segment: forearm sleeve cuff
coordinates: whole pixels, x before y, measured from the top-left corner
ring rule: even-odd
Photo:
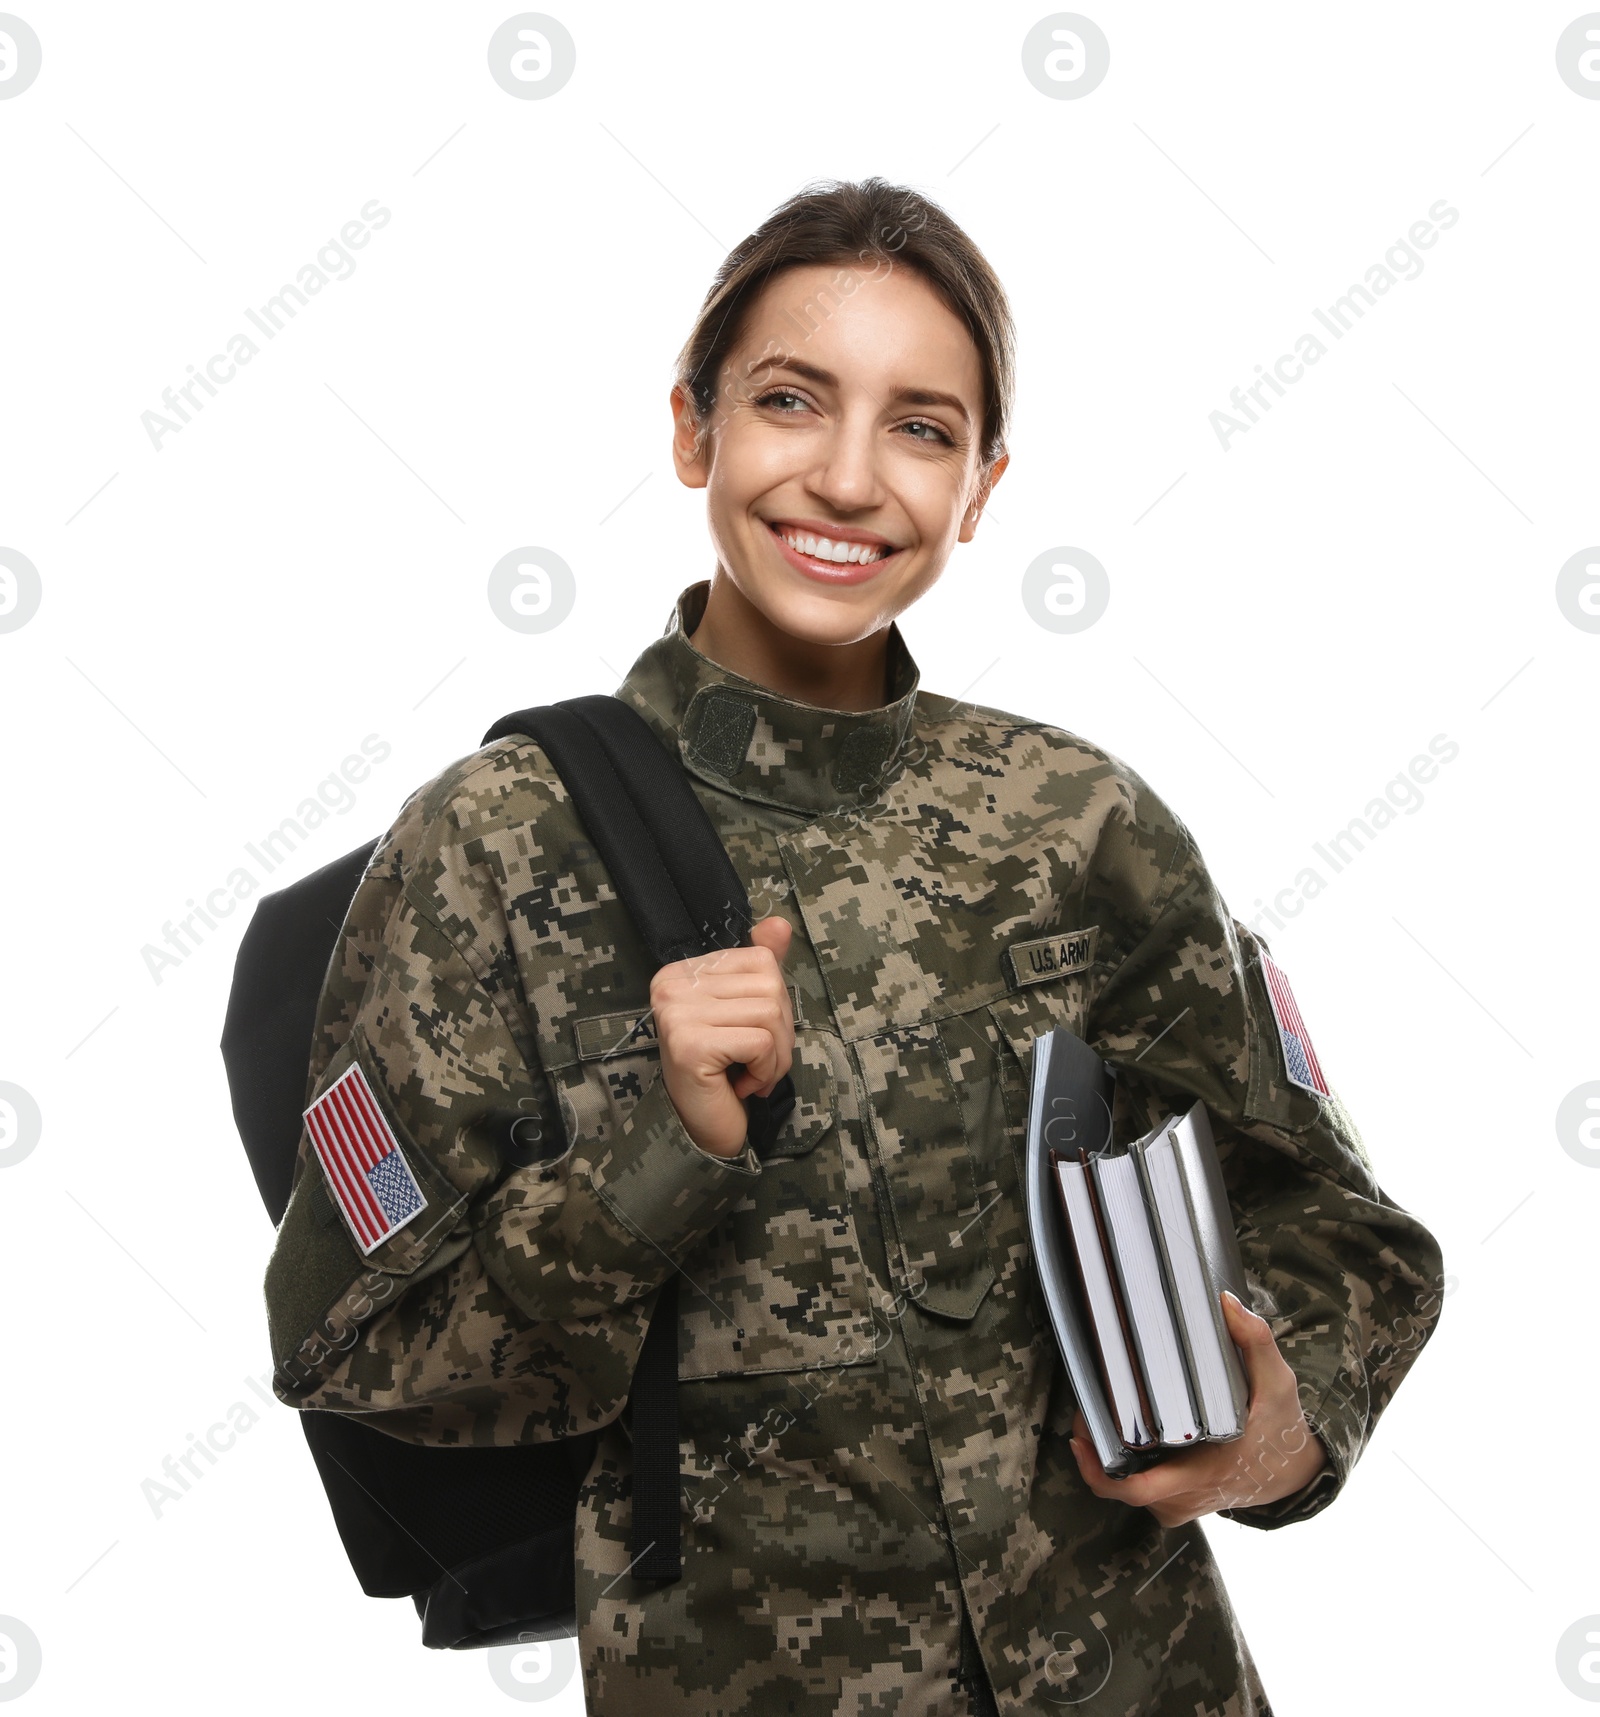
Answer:
[[[762,1170],[748,1139],[735,1157],[725,1159],[701,1148],[688,1135],[659,1074],[628,1115],[609,1147],[598,1154],[589,1172],[596,1197],[618,1223],[658,1255],[653,1275],[662,1276],[660,1253],[676,1263],[703,1238],[720,1217],[745,1196]]]
[[[1309,1519],[1327,1507],[1341,1492],[1366,1440],[1367,1422],[1345,1381],[1336,1378],[1324,1391],[1317,1406],[1305,1409],[1306,1422],[1325,1448],[1328,1461],[1309,1483],[1290,1495],[1270,1503],[1222,1510],[1223,1517],[1260,1529],[1272,1529]]]

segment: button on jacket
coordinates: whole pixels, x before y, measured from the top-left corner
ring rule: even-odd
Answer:
[[[457,762],[409,798],[358,888],[322,1001],[310,1095],[359,1062],[430,1207],[364,1260],[306,1271],[287,1250],[293,1204],[267,1282],[280,1396],[298,1407],[350,1412],[415,1443],[507,1444],[604,1427],[579,1505],[576,1547],[580,1648],[589,1707],[595,1714],[1100,1711],[1252,1716],[1270,1709],[1202,1533],[1090,1493],[1068,1448],[1073,1406],[1030,1260],[1020,1179],[1029,1041],[1064,1024],[1118,1067],[1118,1139],[1203,1099],[1213,1121],[1257,1309],[1268,1316],[1330,1462],[1301,1494],[1231,1516],[1267,1528],[1311,1516],[1334,1498],[1438,1315],[1441,1264],[1432,1236],[1384,1194],[1343,1106],[1290,1081],[1255,938],[1230,917],[1182,821],[1121,762],[1062,729],[923,692],[897,627],[889,635],[889,703],[863,712],[830,711],[777,695],[709,661],[687,642],[707,598],[704,583],[683,593],[670,631],[641,654],[619,691],[682,760],[760,916],[780,913],[795,931],[785,970],[796,1006],[795,1106],[770,1153],[721,1159],[693,1144],[667,1096],[648,1019],[650,965],[550,763],[531,739],[507,737]],[[657,1588],[627,1573],[631,1466],[625,1395],[660,1284],[677,1269],[684,1578]],[[519,1112],[550,1156],[508,1172],[489,1122]],[[296,1185],[321,1171],[303,1139]]]

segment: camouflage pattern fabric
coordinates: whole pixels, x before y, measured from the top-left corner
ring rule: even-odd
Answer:
[[[681,756],[761,915],[791,922],[798,1102],[771,1155],[723,1161],[694,1146],[667,1099],[647,1018],[650,966],[550,764],[533,741],[505,738],[455,763],[409,799],[362,880],[323,997],[308,1097],[359,1059],[429,1200],[421,1215],[364,1260],[350,1243],[306,1148],[267,1279],[277,1389],[296,1408],[358,1413],[392,1435],[426,1444],[503,1444],[604,1427],[577,1517],[579,1640],[589,1711],[606,1716],[1087,1711],[1259,1717],[1269,1706],[1200,1527],[1173,1529],[1085,1489],[1067,1443],[1073,1407],[1030,1261],[1020,1183],[1028,1043],[1065,1024],[1120,1067],[1118,1138],[1203,1098],[1212,1116],[1257,1308],[1270,1319],[1331,1462],[1300,1495],[1231,1516],[1267,1528],[1308,1517],[1332,1501],[1438,1316],[1442,1260],[1428,1231],[1384,1194],[1344,1109],[1288,1082],[1254,938],[1227,912],[1184,825],[1126,765],[1063,730],[925,693],[898,631],[891,633],[889,703],[868,712],[827,711],[784,699],[709,662],[687,643],[706,599],[703,583],[683,593],[670,631],[642,653],[619,692]],[[660,1284],[678,1269],[685,1577],[659,1589],[629,1575],[630,1447],[625,1393]],[[1093,936],[1053,974],[1010,949],[1075,931]],[[516,1168],[504,1156],[511,1127],[559,1155]]]

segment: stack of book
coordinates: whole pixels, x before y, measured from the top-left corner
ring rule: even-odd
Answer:
[[[1249,1390],[1241,1358],[1226,1329],[1220,1296],[1224,1287],[1249,1304],[1233,1221],[1204,1104],[1170,1117],[1128,1147],[1111,1146],[1111,1071],[1080,1038],[1061,1027],[1034,1041],[1027,1152],[1027,1218],[1044,1295],[1069,1377],[1101,1462],[1112,1475],[1138,1470],[1175,1449],[1238,1437],[1246,1420]]]

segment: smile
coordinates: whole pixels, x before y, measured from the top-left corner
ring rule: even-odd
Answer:
[[[834,537],[786,523],[768,522],[768,528],[788,561],[809,576],[833,583],[854,583],[870,576],[902,550],[882,539],[856,532]]]

